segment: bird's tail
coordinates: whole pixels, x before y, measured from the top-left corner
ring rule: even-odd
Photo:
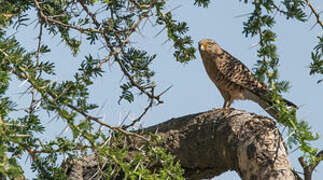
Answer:
[[[288,100],[283,98],[283,100],[288,106],[293,107],[297,109],[298,109],[298,106],[296,105],[292,102]]]
[[[260,101],[258,101],[258,103],[267,113],[271,115],[274,119],[279,120],[279,112],[278,108],[273,106],[273,103],[267,101],[263,99],[260,99]]]
[[[267,113],[271,115],[274,119],[279,120],[279,109],[274,105],[276,104],[272,101],[271,94],[273,93],[269,92],[263,92],[261,93],[251,93],[249,97],[249,99],[254,101],[258,103]],[[298,107],[292,102],[286,99],[282,98],[282,99],[286,104],[287,106],[292,107],[298,109]]]

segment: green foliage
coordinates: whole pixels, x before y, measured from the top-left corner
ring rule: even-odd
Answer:
[[[126,71],[132,74],[132,76],[137,85],[138,85],[145,88],[153,85],[153,83],[151,79],[153,77],[154,73],[154,72],[150,70],[149,66],[152,61],[156,58],[156,54],[151,56],[145,51],[141,50],[130,47],[132,48],[127,48],[125,51],[125,55],[123,56],[122,57],[121,61]],[[131,90],[135,86],[129,82],[128,82],[126,83],[125,83],[120,86],[122,90],[122,95],[120,96],[119,103],[123,99],[127,100],[130,103],[134,101],[134,96]]]
[[[303,22],[306,21],[306,16],[307,18],[306,12],[305,14],[304,9],[306,2],[301,0],[285,0],[281,3],[285,6],[286,10],[286,15],[287,19],[290,18],[294,18],[298,20]]]
[[[254,9],[248,19],[248,21],[243,23],[244,27],[243,32],[247,38],[249,36],[253,37],[258,36],[260,45],[257,56],[260,58],[257,62],[256,66],[254,69],[256,77],[261,81],[267,81],[272,92],[271,96],[274,103],[273,107],[279,111],[279,123],[287,127],[289,132],[288,144],[292,147],[292,144],[297,145],[311,163],[317,162],[315,156],[318,150],[310,145],[310,141],[316,140],[319,138],[318,134],[313,134],[309,125],[304,121],[297,120],[296,115],[296,109],[292,108],[288,108],[284,102],[280,93],[288,90],[289,84],[287,81],[279,81],[278,76],[278,72],[279,58],[276,51],[277,47],[274,43],[276,39],[276,34],[271,30],[275,23],[275,10],[287,16],[287,19],[293,18],[303,22],[306,21],[307,16],[304,11],[305,1],[299,0],[285,0],[281,3],[285,6],[285,10],[279,8],[274,1],[254,1],[253,3]],[[319,72],[318,67],[320,66],[319,59],[321,58],[320,53],[319,46],[317,46],[312,54],[313,63],[311,65],[311,74]],[[248,3],[248,0],[243,2]]]
[[[311,53],[311,57],[313,61],[310,65],[310,75],[317,74],[323,74],[323,35],[322,37],[318,37],[319,41],[318,45],[314,47],[314,51]],[[321,79],[316,83],[319,83],[323,81],[323,79]]]
[[[208,7],[208,6],[210,2],[210,0],[195,0],[194,5],[196,5],[200,7],[201,6],[205,8]]]
[[[119,102],[124,100],[130,103],[134,102],[137,94],[147,97],[149,104],[137,121],[143,116],[152,105],[162,103],[161,94],[155,95],[156,84],[153,79],[155,73],[151,68],[151,64],[157,57],[140,48],[134,46],[130,41],[131,37],[143,24],[147,20],[154,22],[161,31],[166,30],[166,39],[173,43],[174,51],[173,55],[178,62],[186,63],[195,58],[195,50],[192,39],[188,34],[189,27],[186,23],[175,20],[171,11],[167,11],[166,0],[149,1],[145,0],[118,0],[114,1],[104,0],[93,0],[89,1],[79,0],[53,0],[49,1],[41,0],[8,0],[0,2],[0,160],[0,173],[12,179],[23,175],[21,160],[24,154],[28,154],[32,161],[32,168],[37,174],[38,179],[67,179],[59,161],[66,157],[71,160],[86,156],[90,153],[97,153],[103,162],[108,161],[109,163],[102,164],[101,176],[107,179],[122,176],[128,179],[183,179],[183,171],[171,155],[158,145],[160,140],[154,135],[146,135],[150,142],[145,142],[142,148],[135,149],[128,140],[135,137],[143,137],[138,134],[129,132],[119,127],[114,127],[102,121],[102,117],[95,117],[90,114],[99,106],[89,102],[90,94],[89,90],[96,80],[102,76],[105,71],[103,65],[108,62],[116,63],[125,77],[122,82]],[[310,132],[310,128],[307,122],[296,120],[296,109],[288,109],[281,99],[280,93],[288,89],[288,82],[278,80],[278,67],[279,61],[275,45],[276,35],[271,29],[275,23],[274,11],[278,10],[289,18],[305,21],[307,16],[303,10],[304,1],[298,0],[283,0],[284,10],[277,9],[273,1],[253,1],[254,10],[244,25],[244,34],[248,37],[259,37],[260,47],[257,52],[259,58],[255,71],[258,78],[263,81],[267,81],[273,91],[273,100],[278,103],[274,106],[280,110],[280,123],[288,127],[291,137],[289,141],[299,145],[301,149],[311,161],[315,161],[314,156],[317,150],[309,145],[309,141],[318,138]],[[55,62],[44,58],[45,54],[56,53],[46,45],[45,34],[53,35],[65,44],[76,59],[81,59],[80,65],[73,75],[62,81],[55,81]],[[71,132],[71,136],[52,138],[48,141],[43,141],[38,134],[46,134],[46,124],[41,114],[46,111],[51,118],[56,117],[66,123]],[[25,26],[31,26],[30,22],[36,22],[35,30],[39,29],[39,35],[34,47],[25,47],[17,41],[14,32],[24,30]],[[8,88],[13,86],[14,80],[29,86],[24,92],[31,102],[21,102],[7,96]],[[322,73],[322,36],[318,45],[314,50],[312,54],[311,74]],[[103,45],[102,52],[107,55],[102,59],[94,58],[97,52],[91,53],[82,58],[78,56],[82,44],[89,46]],[[195,0],[194,5],[205,7],[209,6],[210,0]],[[244,0],[245,4],[250,1]],[[13,112],[18,115],[12,116]]]
[[[119,171],[127,179],[182,179],[183,171],[172,155],[167,152],[161,147],[147,142],[143,149],[136,152],[133,160],[129,161],[129,146],[118,140],[128,138],[134,134],[118,127],[114,127],[101,121],[101,117],[94,117],[89,114],[99,106],[89,102],[89,89],[96,79],[101,77],[105,71],[102,65],[113,61],[119,65],[123,74],[126,78],[121,86],[120,100],[131,102],[135,100],[134,92],[144,95],[151,101],[161,103],[160,96],[154,94],[155,84],[153,80],[154,72],[149,67],[157,55],[150,55],[144,50],[137,48],[130,43],[130,37],[141,26],[145,19],[154,17],[159,27],[168,31],[168,39],[174,42],[175,54],[178,61],[186,62],[195,58],[191,38],[186,35],[188,28],[185,23],[178,22],[172,17],[170,12],[165,12],[165,1],[128,1],[124,0],[116,1],[66,1],[59,0],[47,1],[39,0],[27,1],[22,0],[18,1],[0,1],[0,8],[0,141],[0,173],[11,178],[20,177],[24,174],[20,162],[23,154],[28,154],[32,161],[32,170],[37,172],[37,179],[67,179],[60,162],[66,156],[70,159],[84,157],[90,152],[96,152],[102,157],[109,157],[110,162],[101,174],[104,177],[117,176]],[[45,34],[57,37],[69,47],[71,54],[78,58],[81,44],[92,46],[103,43],[106,48],[104,53],[108,55],[103,59],[97,59],[92,56],[97,53],[89,54],[82,59],[78,68],[68,80],[58,81],[53,80],[56,73],[55,61],[43,59],[44,54],[54,53],[44,40]],[[46,111],[49,116],[58,118],[66,123],[71,132],[71,136],[53,138],[47,142],[40,138],[38,134],[45,134],[47,126],[40,114]],[[34,47],[25,47],[12,35],[8,32],[23,30],[31,22],[38,22],[35,29],[39,29],[39,35]],[[30,102],[16,102],[6,95],[8,88],[12,85],[11,79],[27,85],[25,95],[30,98]],[[103,14],[92,10],[97,8],[105,9]],[[18,113],[17,117],[9,115],[14,112]],[[153,138],[154,134],[146,137]],[[74,36],[79,34],[83,36]]]
[[[173,19],[172,14],[171,12],[167,12],[165,13],[163,12],[164,8],[165,1],[157,4],[156,8],[156,12],[157,18],[156,23],[160,25],[164,25],[167,30],[167,34],[169,39],[173,41],[174,43],[173,45],[176,50],[173,54],[177,61],[182,62],[187,62],[191,60],[196,58],[194,54],[195,54],[195,48],[191,46],[193,42],[190,36],[185,35],[188,31],[189,29],[186,23],[187,22],[177,22]]]
[[[104,174],[97,173],[97,177],[102,176],[106,179],[114,179],[120,176],[121,173],[125,180],[126,179],[134,179],[132,180],[141,179],[154,179],[158,180],[171,179],[183,179],[183,171],[181,168],[179,163],[175,161],[173,156],[167,152],[160,146],[152,145],[157,143],[156,135],[151,135],[152,141],[148,142],[144,142],[143,145],[138,148],[132,147],[131,143],[123,143],[125,142],[129,142],[128,138],[121,134],[114,134],[109,141],[107,145],[98,147],[98,151],[101,159],[101,163],[102,167],[100,167],[104,172]]]

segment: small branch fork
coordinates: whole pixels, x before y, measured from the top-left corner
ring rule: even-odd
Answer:
[[[298,160],[302,167],[304,172],[304,179],[307,180],[312,180],[312,174],[314,170],[319,164],[323,159],[323,150],[319,152],[316,156],[317,160],[314,164],[308,165],[305,161],[303,157],[300,157]]]
[[[131,124],[123,126],[123,129],[126,129],[135,125],[135,123],[139,122],[148,111],[153,105],[154,101],[154,99],[150,99],[150,103],[148,105],[144,110],[142,113],[137,119],[133,120]],[[173,87],[171,86],[168,87],[168,88],[158,95],[161,96],[165,93],[170,89]],[[152,95],[154,95],[154,87],[152,87]]]

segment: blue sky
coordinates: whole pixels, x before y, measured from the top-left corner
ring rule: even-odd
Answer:
[[[170,42],[165,42],[167,33],[163,32],[155,38],[155,36],[161,29],[147,22],[144,28],[131,39],[134,46],[141,47],[151,53],[156,53],[158,57],[151,66],[156,71],[155,80],[158,86],[157,91],[161,92],[171,85],[173,86],[163,97],[164,103],[151,109],[140,124],[145,127],[163,122],[174,117],[178,117],[189,114],[206,111],[215,108],[222,107],[223,99],[215,86],[209,79],[202,64],[200,56],[196,53],[197,59],[186,64],[177,63],[172,55],[173,50]],[[277,39],[278,53],[280,57],[280,79],[290,81],[291,87],[288,93],[284,93],[284,97],[301,106],[296,117],[306,120],[313,127],[313,131],[323,136],[322,130],[323,124],[322,118],[323,84],[315,84],[320,76],[309,76],[310,53],[317,42],[316,36],[323,34],[319,26],[312,28],[315,21],[313,14],[308,22],[304,23],[292,20],[287,20],[284,16],[276,13],[277,23],[273,29],[278,35]],[[177,19],[187,22],[190,28],[189,32],[195,43],[195,48],[200,39],[209,38],[213,39],[234,56],[239,59],[251,69],[257,60],[256,53],[258,47],[254,47],[258,39],[245,38],[242,32],[242,22],[247,20],[246,14],[252,11],[249,5],[236,1],[216,1],[211,3],[208,9],[193,7],[193,1],[188,2],[187,1],[173,1],[168,4],[169,9],[177,8],[172,12]],[[91,101],[103,107],[100,111],[93,113],[105,117],[105,122],[116,125],[129,113],[129,121],[141,113],[147,102],[145,97],[138,97],[134,104],[122,102],[119,106],[117,102],[120,94],[119,87],[123,77],[117,64],[110,63],[104,67],[106,71],[103,77],[97,79],[91,90]],[[89,53],[98,58],[102,58],[106,55],[103,50],[99,50],[97,46],[82,45],[80,54],[75,58],[71,56],[68,48],[55,37],[45,36],[44,41],[53,49],[51,54],[42,58],[56,62],[57,74],[55,78],[59,81],[68,79],[72,79],[73,73],[81,62],[81,58]],[[28,28],[20,30],[16,35],[18,39],[22,41],[24,45],[32,49],[36,48],[38,29],[35,24]],[[49,118],[43,121],[47,124],[47,134],[41,135],[44,139],[68,133],[68,128],[65,132],[66,123]],[[231,107],[269,116],[258,105],[250,101],[237,101]],[[292,166],[298,170],[302,171],[296,159],[301,153],[293,151],[290,155]],[[29,99],[16,94],[28,85],[20,85],[21,89],[12,88],[8,94],[21,100]],[[315,171],[312,179],[319,179],[323,177],[322,162]],[[235,173],[227,173],[216,179],[240,179]],[[314,143],[319,149],[323,150],[323,142],[322,138]],[[323,1],[313,3],[317,9],[323,9]],[[27,177],[32,177],[32,173],[28,169],[26,172]],[[24,162],[27,170],[29,160]],[[16,82],[15,87],[22,82]]]

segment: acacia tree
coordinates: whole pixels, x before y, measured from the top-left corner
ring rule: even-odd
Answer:
[[[184,173],[181,166],[167,150],[160,145],[165,141],[154,133],[145,134],[127,130],[141,120],[152,106],[163,103],[162,96],[169,88],[160,91],[153,79],[154,73],[149,66],[158,56],[148,54],[145,50],[137,47],[130,42],[130,38],[147,19],[159,28],[167,32],[167,39],[173,43],[173,59],[181,63],[186,63],[194,59],[196,50],[191,37],[187,35],[189,29],[187,24],[174,19],[171,11],[167,10],[165,0],[148,1],[144,0],[119,0],[115,1],[103,0],[15,0],[0,1],[0,98],[1,107],[0,112],[0,153],[0,175],[12,178],[23,177],[23,172],[20,161],[25,152],[31,157],[33,170],[37,172],[38,179],[67,179],[69,163],[76,163],[76,159],[88,157],[88,154],[95,154],[96,167],[97,171],[94,177],[106,179],[122,178],[165,179],[183,179]],[[296,144],[305,155],[299,159],[309,177],[313,170],[322,158],[322,153],[310,145],[310,141],[317,139],[318,135],[313,135],[308,124],[296,119],[296,109],[288,109],[281,99],[280,93],[288,89],[288,82],[278,80],[278,71],[277,67],[279,60],[274,42],[276,38],[275,33],[271,30],[275,23],[274,13],[278,12],[284,15],[289,19],[295,19],[304,22],[309,15],[304,12],[308,7],[314,15],[318,26],[323,27],[319,12],[311,4],[308,0],[285,0],[278,4],[273,1],[249,1],[245,0],[244,3],[251,3],[253,8],[250,13],[248,21],[243,23],[244,27],[243,35],[259,39],[259,46],[257,52],[259,59],[255,69],[255,74],[260,81],[266,81],[274,94],[273,99],[275,106],[279,111],[279,123],[288,127],[291,144]],[[119,99],[134,103],[137,94],[144,96],[148,99],[147,105],[139,116],[129,124],[124,124],[120,126],[113,126],[103,121],[101,117],[96,117],[91,113],[100,106],[89,103],[89,87],[94,83],[95,79],[100,78],[106,70],[103,66],[109,62],[116,62],[125,78],[120,87],[122,91]],[[105,57],[101,59],[94,57],[95,52],[80,59],[81,65],[74,74],[72,80],[57,81],[53,80],[55,73],[55,62],[43,59],[43,55],[56,52],[52,52],[43,39],[47,35],[56,36],[70,48],[70,52],[77,58],[82,43],[91,46],[102,43]],[[46,142],[35,134],[40,133],[46,133],[46,127],[39,114],[43,112],[47,112],[51,116],[55,116],[67,123],[73,135],[64,137],[56,137]],[[30,26],[29,21],[36,22],[39,33],[34,50],[29,50],[21,44],[12,33]],[[27,83],[28,87],[24,94],[32,99],[28,105],[14,100],[5,93],[13,82],[12,78]],[[319,42],[312,52],[311,74],[323,74],[323,37],[318,37]],[[209,0],[194,0],[196,6],[207,8]],[[19,117],[13,118],[10,114],[17,111],[21,113]],[[140,141],[140,147],[130,145]],[[83,35],[75,38],[75,33]],[[26,108],[21,108],[21,103]],[[60,162],[64,159],[63,166]]]

